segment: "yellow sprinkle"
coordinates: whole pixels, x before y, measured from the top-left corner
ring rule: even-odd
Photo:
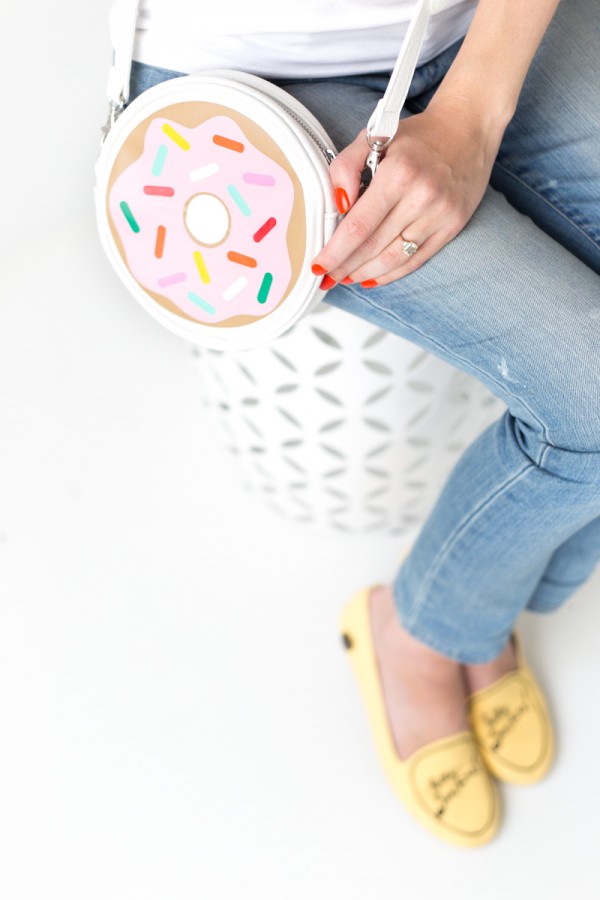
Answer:
[[[208,284],[211,280],[201,253],[198,251],[194,251],[194,257],[201,279],[204,284]]]
[[[163,132],[177,144],[181,148],[186,151],[190,149],[190,145],[188,141],[184,138],[168,124],[164,124],[162,127]]]

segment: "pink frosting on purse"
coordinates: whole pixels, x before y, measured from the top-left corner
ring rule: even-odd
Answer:
[[[240,315],[263,317],[277,306],[287,290],[292,272],[286,237],[294,202],[294,186],[288,173],[251,142],[233,119],[218,115],[191,129],[160,117],[153,120],[146,131],[143,154],[115,180],[109,195],[110,216],[123,246],[129,270],[144,289],[166,297],[185,314],[202,323],[213,324]]]

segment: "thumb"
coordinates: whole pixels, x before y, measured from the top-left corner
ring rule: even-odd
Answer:
[[[360,176],[364,167],[369,148],[366,138],[366,127],[359,134],[354,141],[341,151],[331,163],[329,171],[336,205],[340,214],[346,214],[358,198],[360,183]]]

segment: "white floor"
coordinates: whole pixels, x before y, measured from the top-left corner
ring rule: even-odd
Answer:
[[[0,315],[0,703],[0,895],[7,900],[243,900],[321,900],[471,898],[599,898],[598,633],[600,626],[600,572],[554,617],[523,616],[521,630],[528,655],[550,699],[560,737],[554,771],[538,786],[502,790],[505,806],[502,830],[491,846],[472,852],[443,845],[411,821],[386,785],[337,631],[337,614],[349,594],[363,585],[393,577],[401,548],[394,539],[325,533],[284,520],[238,486],[232,460],[223,456],[205,418],[188,346],[160,329],[120,288],[98,246],[89,205],[78,220],[57,227],[35,249],[15,253],[3,269]]]

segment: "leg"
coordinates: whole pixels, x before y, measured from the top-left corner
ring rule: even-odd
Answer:
[[[327,295],[327,301],[364,317],[415,342],[485,382],[508,406],[510,411],[466,452],[447,484],[410,557],[396,578],[394,598],[382,592],[372,597],[373,628],[390,721],[400,755],[404,757],[427,741],[463,727],[457,667],[449,665],[452,659],[475,663],[494,660],[495,668],[471,666],[470,691],[482,687],[515,666],[508,636],[517,613],[532,597],[558,547],[572,549],[588,521],[597,520],[600,512],[600,371],[598,367],[600,284],[598,277],[508,205],[498,193],[490,189],[472,224],[444,251],[405,281],[374,291],[337,287]],[[365,86],[338,84],[285,85],[324,120],[339,147],[355,136],[375,101]],[[589,543],[585,555],[588,573],[600,554]],[[573,361],[572,347],[583,348],[581,372]],[[332,107],[339,112],[331,126],[326,116]],[[361,122],[351,121],[360,105]],[[394,621],[394,601],[402,626]]]
[[[517,112],[507,130],[492,176],[492,185],[502,191],[516,209],[532,218],[535,223],[599,274],[600,267],[600,157],[598,153],[599,129],[587,97],[595,97],[600,90],[597,54],[600,43],[600,24],[591,0],[575,0],[560,6],[532,64],[522,92]],[[526,606],[530,610],[549,611],[557,608],[589,577],[600,557],[600,518],[577,532],[553,553],[546,569]],[[428,87],[411,101],[414,109],[424,109],[436,88]]]
[[[506,132],[492,175],[491,185],[504,193],[514,207],[528,216],[546,232],[594,270],[600,274],[600,159],[597,149],[599,140],[598,127],[586,97],[594,97],[600,89],[597,54],[600,43],[600,23],[590,0],[576,0],[560,6],[532,64],[521,95],[518,109]],[[554,551],[543,574],[526,605],[529,610],[543,612],[555,610],[589,577],[600,557],[600,517],[577,532]],[[514,666],[512,647],[509,643],[495,664],[466,667],[470,690],[485,686]],[[418,92],[411,102],[413,110],[423,109],[435,91],[434,86]],[[577,59],[576,73],[572,65]]]
[[[600,557],[600,516],[577,532],[554,552],[539,582],[526,606],[528,610],[539,612],[550,612],[558,608],[587,580],[594,570]]]
[[[416,637],[443,654],[463,662],[483,662],[496,658],[505,646],[516,615],[527,604],[556,549],[600,513],[600,374],[598,364],[600,337],[600,282],[597,275],[516,211],[496,191],[489,189],[477,213],[460,235],[416,273],[391,285],[366,291],[354,286],[336,286],[325,300],[413,341],[481,380],[508,405],[508,412],[469,448],[458,463],[394,585],[397,608],[404,626]],[[322,118],[338,144],[355,136],[376,100],[357,87],[336,83],[286,86]]]
[[[512,622],[531,597],[556,549],[600,514],[600,374],[597,350],[600,340],[600,281],[596,275],[543,235],[490,190],[470,226],[453,243],[394,290],[374,289],[368,293],[352,288],[336,288],[327,297],[331,303],[367,316],[435,353],[481,380],[508,405],[508,411],[476,440],[457,463],[394,586],[401,620],[412,633],[441,652],[464,662],[484,662],[498,655],[507,641]],[[484,251],[480,258],[486,271],[474,264],[472,249],[507,246],[507,233],[521,245],[513,244],[509,263]]]

